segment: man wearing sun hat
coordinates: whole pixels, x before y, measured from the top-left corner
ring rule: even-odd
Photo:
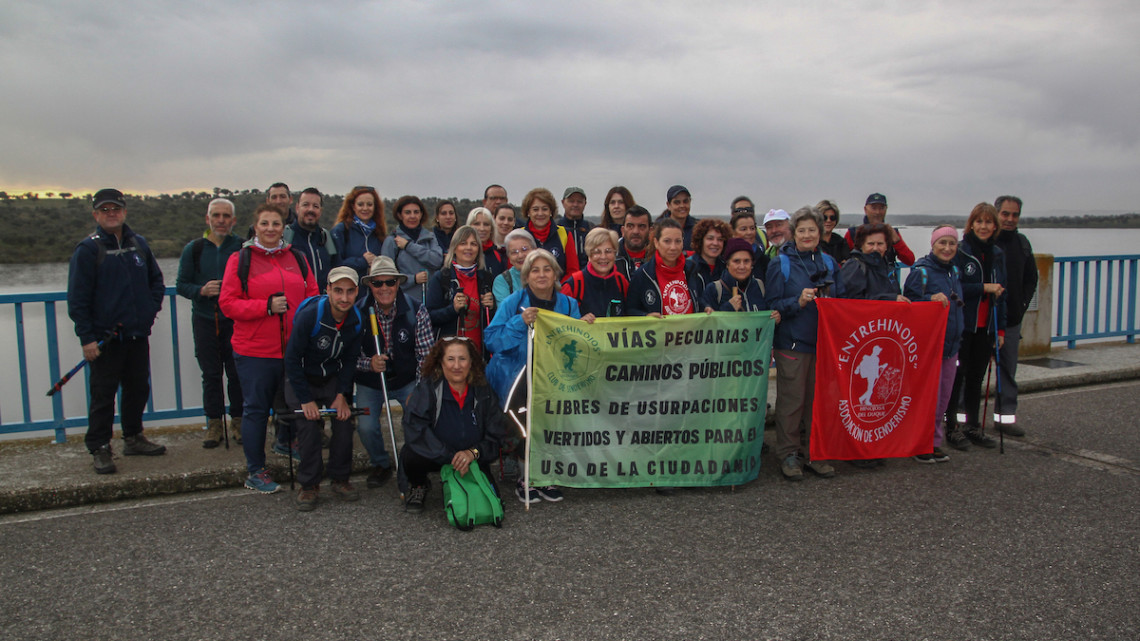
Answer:
[[[67,296],[69,313],[82,346],[84,358],[89,362],[90,398],[86,444],[94,459],[94,469],[99,475],[116,472],[111,446],[116,394],[122,389],[120,413],[125,455],[162,455],[166,447],[150,442],[143,435],[142,417],[149,395],[149,336],[156,316],[161,308],[165,290],[162,273],[146,241],[126,225],[126,205],[124,195],[118,189],[101,189],[93,197],[93,213],[97,230],[77,245],[70,261]]]
[[[390,257],[380,256],[373,261],[369,273],[362,281],[368,292],[356,304],[371,329],[369,314],[376,313],[378,333],[374,337],[370,329],[365,336],[356,366],[355,379],[358,406],[369,408],[370,414],[358,417],[357,430],[363,445],[368,452],[373,469],[367,481],[368,488],[380,488],[392,475],[391,461],[385,445],[380,419],[385,403],[393,400],[403,405],[416,382],[420,364],[432,346],[433,340],[431,320],[427,306],[406,295],[400,288],[407,277],[399,271]]]

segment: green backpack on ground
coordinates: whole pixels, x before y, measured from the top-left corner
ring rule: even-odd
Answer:
[[[444,498],[445,511],[451,524],[463,531],[469,531],[476,525],[488,523],[501,528],[504,513],[502,500],[478,465],[473,463],[465,476],[460,476],[450,464],[444,465],[440,471]]]

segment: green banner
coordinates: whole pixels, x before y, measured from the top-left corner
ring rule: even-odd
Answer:
[[[756,478],[759,470],[768,385],[768,371],[774,327],[769,312],[694,314],[657,319],[648,317],[599,319],[591,324],[541,310],[536,321],[533,350],[530,457],[530,480],[535,486],[604,487],[740,485]]]

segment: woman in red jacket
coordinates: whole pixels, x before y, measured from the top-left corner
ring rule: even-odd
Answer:
[[[283,363],[284,349],[293,325],[293,313],[304,299],[318,294],[315,277],[303,254],[283,242],[284,216],[274,205],[264,204],[255,209],[255,239],[240,251],[231,255],[224,273],[219,301],[223,313],[235,322],[232,343],[238,377],[247,400],[243,411],[242,440],[249,476],[245,484],[247,488],[264,493],[275,493],[279,488],[265,470],[265,443],[268,414],[283,383],[284,370]],[[285,447],[291,449],[291,439],[287,439]]]

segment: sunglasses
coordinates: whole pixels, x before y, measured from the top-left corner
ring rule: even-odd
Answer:
[[[118,212],[123,210],[123,207],[119,206],[105,206],[97,208],[97,211],[104,213]]]
[[[383,280],[371,279],[369,283],[372,287],[394,287],[398,285],[399,281],[398,279],[391,279]]]
[[[737,214],[755,214],[755,207],[739,207],[734,209],[732,213]]]
[[[441,340],[446,343],[450,343],[456,341],[462,341],[469,342],[471,339],[465,336],[459,336],[451,336],[443,337]]]
[[[823,216],[824,220],[833,221],[837,221],[839,216],[835,215],[825,215]]]

